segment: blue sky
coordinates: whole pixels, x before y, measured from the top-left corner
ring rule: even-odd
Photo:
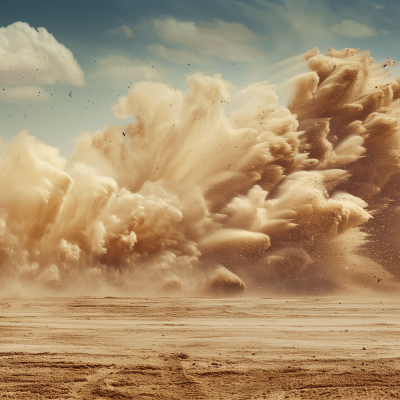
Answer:
[[[316,47],[323,51],[329,46],[336,48],[353,47],[371,50],[372,56],[378,60],[390,57],[400,61],[399,25],[400,3],[396,0],[378,1],[360,0],[336,1],[294,0],[256,0],[240,1],[220,0],[186,1],[170,0],[157,1],[53,0],[20,0],[3,6],[0,16],[0,95],[0,136],[7,141],[24,128],[44,142],[59,148],[63,156],[69,156],[74,146],[73,141],[83,131],[102,129],[104,126],[122,122],[114,118],[112,108],[120,95],[125,95],[131,85],[140,80],[158,80],[185,89],[185,76],[199,70],[209,73],[218,72],[241,88],[257,80],[269,80],[280,87],[284,81],[302,70],[298,60],[275,64]],[[278,90],[283,102],[286,96]]]

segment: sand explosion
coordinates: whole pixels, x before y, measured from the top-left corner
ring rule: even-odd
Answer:
[[[84,134],[79,141],[72,160],[68,165],[55,149],[22,132],[3,147],[0,163],[0,287],[2,295],[67,294],[139,295],[146,294],[234,294],[247,289],[248,293],[336,293],[346,290],[395,290],[400,273],[397,265],[400,260],[398,226],[400,219],[400,79],[392,80],[389,71],[395,62],[375,63],[368,53],[350,49],[339,51],[329,48],[325,56],[315,49],[304,55],[311,71],[297,77],[293,83],[293,94],[287,107],[278,106],[274,87],[265,82],[255,84],[230,97],[231,83],[217,75],[212,77],[198,73],[189,77],[187,93],[160,83],[140,82],[115,107],[115,116],[132,119],[128,125],[108,127],[102,131]]]

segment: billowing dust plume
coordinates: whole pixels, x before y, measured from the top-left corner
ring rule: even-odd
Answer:
[[[140,82],[115,106],[115,115],[130,119],[130,123],[83,135],[69,164],[52,148],[23,132],[3,146],[0,164],[0,277],[1,295],[32,294],[179,295],[254,293],[334,294],[356,289],[362,293],[373,290],[394,291],[400,276],[400,128],[400,79],[392,80],[389,72],[395,62],[375,63],[368,53],[350,49],[339,51],[329,48],[325,56],[315,49],[304,55],[311,71],[293,79],[293,94],[287,107],[278,106],[274,87],[265,82],[256,83],[231,97],[231,83],[217,75],[212,77],[199,73],[189,77],[187,93],[160,83]]]

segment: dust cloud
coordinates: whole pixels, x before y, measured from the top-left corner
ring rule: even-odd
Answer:
[[[394,292],[400,277],[399,229],[400,215],[400,79],[390,78],[394,61],[375,62],[366,51],[347,49],[340,51],[329,48],[325,55],[315,49],[304,55],[310,71],[291,80],[292,95],[287,107],[278,105],[274,87],[265,82],[256,83],[239,92],[219,75],[211,76],[200,73],[190,76],[186,93],[165,84],[150,82],[138,82],[126,97],[121,98],[114,110],[116,117],[129,119],[129,123],[81,135],[70,163],[60,156],[58,150],[40,142],[26,132],[21,132],[11,142],[1,144],[0,177],[0,282],[2,295],[175,295],[285,294],[314,294]]]

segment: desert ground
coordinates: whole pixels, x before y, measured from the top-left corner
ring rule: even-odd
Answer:
[[[204,298],[93,298],[66,298],[0,299],[0,398],[11,399],[379,399],[400,399],[400,297],[368,298],[244,298],[226,299]]]

